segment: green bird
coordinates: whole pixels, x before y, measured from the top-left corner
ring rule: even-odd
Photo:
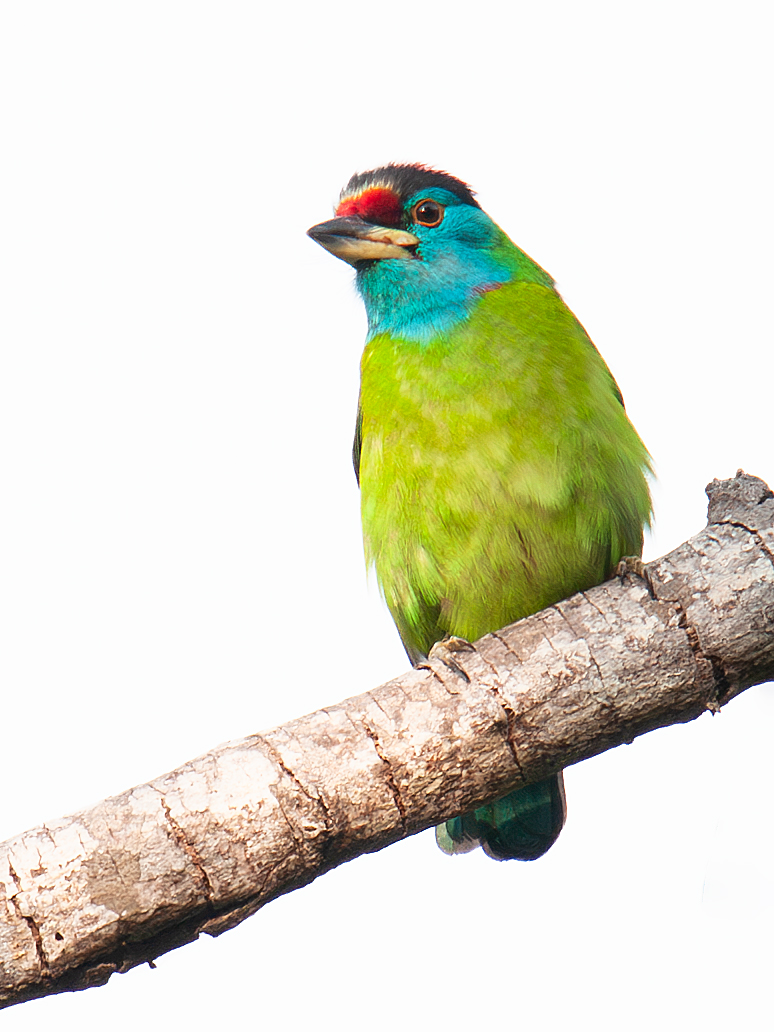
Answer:
[[[511,241],[479,205],[467,183],[422,165],[390,165],[353,176],[342,192],[335,218],[310,228],[309,236],[353,267],[369,320],[353,455],[361,492],[364,546],[411,662],[423,661],[435,643],[451,637],[472,641],[609,578],[622,556],[641,555],[643,528],[650,521],[649,454],[626,415],[617,384],[586,332],[560,297],[550,276]],[[479,845],[494,859],[537,859],[556,841],[566,816],[562,772],[441,825],[435,832],[439,846],[447,854],[466,852]]]

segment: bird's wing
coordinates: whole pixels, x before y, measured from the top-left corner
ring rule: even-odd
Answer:
[[[352,452],[353,465],[358,485],[360,484],[360,468],[362,444],[363,416],[361,407],[359,403],[356,420],[356,424]]]

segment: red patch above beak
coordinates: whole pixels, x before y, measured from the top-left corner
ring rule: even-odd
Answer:
[[[400,200],[393,191],[385,187],[372,187],[355,197],[348,197],[343,199],[336,210],[336,216],[358,216],[364,220],[378,225],[396,227],[402,225],[402,206]]]

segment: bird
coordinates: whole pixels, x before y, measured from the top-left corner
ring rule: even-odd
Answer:
[[[471,642],[609,578],[623,557],[639,556],[651,514],[649,454],[625,412],[622,395],[606,363],[557,290],[553,278],[512,241],[480,205],[471,186],[452,175],[425,165],[393,163],[353,175],[342,191],[333,217],[308,229],[308,235],[329,252],[352,266],[368,320],[352,459],[360,488],[364,551],[413,665]],[[440,824],[435,833],[438,846],[451,856],[480,847],[495,860],[535,860],[554,844],[565,822],[566,806],[562,772]],[[460,669],[449,652],[447,665]]]

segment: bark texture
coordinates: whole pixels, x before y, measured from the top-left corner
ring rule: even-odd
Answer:
[[[655,728],[687,720],[774,676],[774,495],[763,482],[740,472],[735,479],[709,485],[709,526],[669,555],[640,569],[632,562],[621,576],[478,641],[472,651],[454,654],[468,679],[435,661],[369,692],[261,734],[227,744],[159,778],[84,811],[26,832],[0,846],[0,1007],[47,994],[102,984],[110,977],[196,938],[203,931],[214,935],[234,926],[275,897],[305,884],[347,859],[382,847]]]

